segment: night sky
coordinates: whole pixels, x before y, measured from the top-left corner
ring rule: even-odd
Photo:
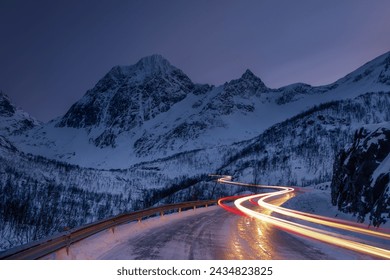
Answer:
[[[8,95],[15,104],[44,122],[61,115],[115,65],[132,65],[142,57],[157,53],[162,55],[174,65],[182,70],[195,82],[218,85],[239,77],[248,68],[263,80],[267,86],[275,88],[297,82],[321,85],[333,82],[370,60],[390,50],[390,0],[356,0],[344,1],[336,0],[318,1],[314,0],[284,1],[244,1],[211,0],[177,1],[148,0],[136,1],[40,1],[0,0],[0,89]]]

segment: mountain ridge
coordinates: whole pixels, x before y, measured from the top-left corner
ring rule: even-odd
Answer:
[[[389,70],[390,52],[376,58],[332,84],[316,87],[301,83],[294,84],[276,89],[268,88],[261,79],[248,69],[238,78],[219,86],[195,84],[181,71],[160,55],[154,55],[143,58],[132,66],[115,66],[91,89],[60,118],[42,126],[34,127],[27,132],[28,138],[15,136],[11,139],[19,149],[25,152],[88,167],[101,168],[125,168],[137,163],[156,159],[195,149],[210,148],[250,139],[260,134],[269,127],[316,105],[334,100],[353,98],[367,92],[389,91],[390,87],[385,78]]]

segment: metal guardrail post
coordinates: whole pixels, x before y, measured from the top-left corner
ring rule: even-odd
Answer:
[[[69,255],[70,248],[71,242],[71,235],[70,233],[67,237],[66,251],[67,255],[68,257]]]

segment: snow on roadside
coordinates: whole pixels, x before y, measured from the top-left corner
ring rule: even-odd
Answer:
[[[345,213],[338,210],[336,206],[332,205],[331,200],[331,191],[329,186],[331,182],[328,182],[310,187],[301,188],[302,193],[297,194],[297,195],[283,204],[283,207],[300,211],[305,212],[311,213],[328,217],[351,221],[356,223],[356,215],[349,213]],[[390,228],[390,221],[386,222],[388,223],[381,225],[381,228]],[[369,221],[367,217],[364,224],[369,225]]]
[[[181,213],[173,213],[162,216],[158,216],[146,219],[139,223],[137,221],[115,227],[114,230],[110,229],[105,230],[88,238],[71,245],[69,251],[69,256],[67,253],[65,248],[60,250],[45,257],[42,259],[69,260],[86,260],[91,259],[93,260],[101,258],[105,253],[116,246],[125,242],[129,239],[133,238],[141,234],[144,234],[146,230],[150,230],[154,228],[157,228],[164,224],[187,218],[187,217],[215,210],[219,206],[210,206],[206,208],[197,208],[195,211],[193,210],[182,211]]]
[[[352,214],[339,211],[336,206],[333,206],[331,202],[330,188],[328,187],[329,183],[323,183],[318,185],[301,189],[302,193],[298,193],[296,196],[289,200],[281,206],[285,208],[301,211],[338,219],[356,222],[356,216]],[[361,254],[334,246],[335,247],[330,246],[325,243],[315,241],[304,237],[295,236],[314,248],[317,248],[321,251],[329,255],[337,255],[337,259],[361,259],[362,255]],[[364,239],[367,244],[373,242],[373,245],[379,246],[385,248],[390,248],[390,241],[381,239],[378,243],[378,239],[368,236],[364,236]],[[352,240],[361,241],[363,240],[359,238],[359,234],[342,232],[342,230],[333,229],[332,232],[336,232],[340,236],[347,234]],[[302,222],[305,224],[327,230],[327,227],[307,222]],[[380,226],[386,229],[390,228],[390,222],[385,223],[387,224]],[[365,225],[369,226],[369,221],[367,217]],[[369,259],[370,255],[367,255],[367,259]]]

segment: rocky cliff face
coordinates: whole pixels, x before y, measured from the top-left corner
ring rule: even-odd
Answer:
[[[354,142],[350,148],[342,151],[334,164],[334,173],[331,186],[332,196],[332,203],[337,206],[342,211],[356,214],[358,221],[363,222],[367,217],[372,225],[378,226],[386,221],[390,216],[390,127],[388,123],[383,127],[378,128],[373,131],[363,128],[356,132],[354,138]]]
[[[11,102],[8,96],[4,93],[0,91],[0,135],[7,137],[11,135],[19,135],[36,126],[40,124],[38,121],[22,110],[14,106]]]
[[[13,116],[13,115],[16,111],[15,107],[12,105],[8,97],[2,92],[0,92],[0,116],[4,117],[8,117]]]

